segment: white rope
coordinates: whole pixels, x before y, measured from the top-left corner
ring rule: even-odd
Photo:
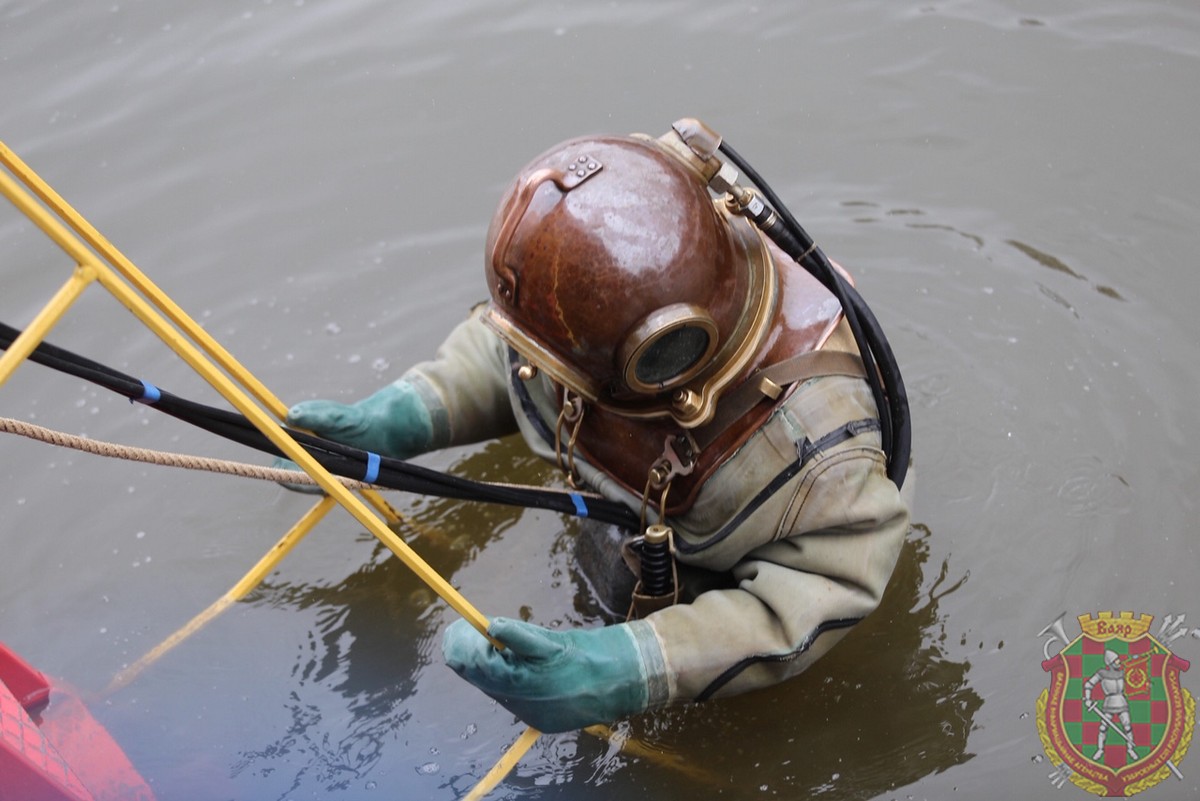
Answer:
[[[303,471],[282,469],[212,458],[166,452],[116,444],[64,433],[15,419],[0,417],[0,432],[17,434],[28,438],[101,456],[159,465],[212,472],[281,483],[315,485],[315,480]],[[381,489],[375,485],[352,479],[333,476],[348,489]]]
[[[159,465],[212,472],[280,483],[316,486],[316,481],[305,472],[212,458],[161,451],[117,444],[69,434],[11,418],[0,417],[0,433],[10,433],[47,443],[102,456]],[[349,489],[358,490],[368,489],[381,490],[386,488],[358,480],[335,476],[333,477]],[[577,492],[551,487],[540,490],[599,499],[603,496],[588,492]],[[487,482],[489,486],[517,489],[527,489],[524,485],[496,482]]]

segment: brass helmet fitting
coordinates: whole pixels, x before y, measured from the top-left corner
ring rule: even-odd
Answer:
[[[569,140],[545,152],[524,168],[505,193],[488,232],[485,266],[491,301],[483,319],[528,362],[524,378],[539,370],[588,401],[619,414],[639,418],[672,418],[685,428],[702,425],[713,417],[718,397],[746,368],[765,340],[777,304],[778,280],[766,242],[752,224],[709,193],[708,184],[719,185],[722,162],[714,156],[719,138],[697,121],[683,120],[662,138],[601,136]]]

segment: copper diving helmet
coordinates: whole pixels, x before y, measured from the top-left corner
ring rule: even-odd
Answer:
[[[778,277],[766,242],[749,221],[709,194],[707,166],[720,138],[695,121],[682,121],[659,140],[641,135],[576,138],[552,147],[525,167],[505,193],[487,234],[486,273],[492,300],[483,319],[530,364],[585,400],[618,415],[634,418],[669,418],[686,429],[711,421],[720,395],[743,373],[767,337],[779,298]]]

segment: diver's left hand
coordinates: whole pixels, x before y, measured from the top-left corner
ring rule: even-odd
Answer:
[[[456,620],[445,632],[442,651],[448,666],[527,723],[544,732],[570,731],[643,711],[647,707],[649,690],[646,670],[634,635],[626,624],[583,630],[554,631],[517,620],[494,618],[487,634],[506,647],[497,649],[465,620]]]

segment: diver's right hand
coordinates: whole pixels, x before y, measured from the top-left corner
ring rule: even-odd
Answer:
[[[309,430],[318,435],[341,443],[391,457],[406,459],[430,449],[433,437],[433,425],[431,415],[420,394],[409,382],[402,378],[360,401],[350,404],[327,400],[302,401],[288,410],[287,425]]]

